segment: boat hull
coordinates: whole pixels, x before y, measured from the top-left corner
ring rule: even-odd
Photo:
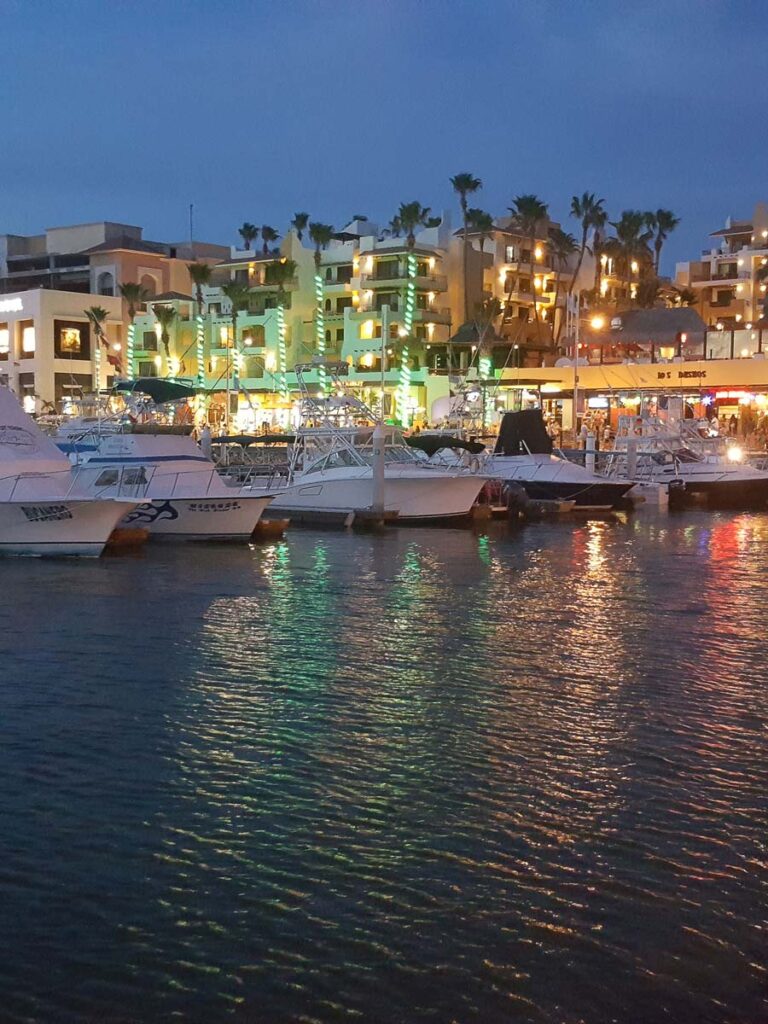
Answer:
[[[424,470],[387,475],[385,481],[385,510],[397,514],[397,522],[427,522],[439,520],[455,520],[469,516],[475,501],[485,481],[483,477],[466,474],[445,474]],[[373,502],[373,480],[371,474],[341,476],[332,473],[311,475],[299,480],[276,496],[271,507],[273,511],[287,514],[347,515],[371,507]]]
[[[709,481],[701,480],[688,480],[682,475],[678,478],[684,483],[683,502],[688,500],[705,502],[708,507],[718,509],[753,509],[762,508],[768,505],[768,477]]]
[[[272,500],[272,495],[244,495],[238,492],[230,497],[213,497],[155,498],[139,505],[123,518],[120,528],[137,528],[149,530],[151,540],[159,539],[178,541],[247,541],[251,537],[264,510]]]
[[[585,485],[581,483],[572,483],[561,481],[535,481],[515,480],[514,482],[523,487],[529,497],[534,500],[550,500],[575,502],[576,507],[583,507],[603,509],[611,509],[620,504],[632,487],[632,483],[623,483],[603,482]]]
[[[124,515],[135,507],[135,502],[60,497],[49,499],[35,499],[0,502],[0,553],[5,555],[99,557],[110,535]]]

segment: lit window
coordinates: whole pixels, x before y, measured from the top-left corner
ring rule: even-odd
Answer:
[[[22,336],[22,351],[27,354],[35,353],[35,330],[34,326],[28,326],[23,329]]]
[[[79,329],[75,328],[63,328],[61,334],[61,349],[62,353],[73,354],[79,354],[81,350],[81,333]]]
[[[360,335],[361,339],[368,340],[373,339],[374,324],[373,320],[366,320],[361,324]]]
[[[10,349],[10,335],[8,327],[4,328],[0,328],[0,354],[8,354]]]

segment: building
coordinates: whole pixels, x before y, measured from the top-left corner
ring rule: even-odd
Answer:
[[[749,342],[753,325],[763,317],[768,279],[761,280],[760,272],[768,266],[768,205],[761,203],[756,204],[751,221],[738,221],[728,218],[724,227],[712,232],[713,246],[703,251],[699,259],[677,264],[675,282],[678,287],[688,289],[696,294],[696,307],[702,318],[710,327],[724,331],[745,332],[742,341]],[[750,346],[738,343],[737,351]]]
[[[123,316],[122,301],[117,297],[88,295],[77,292],[38,288],[33,290],[0,295],[0,382],[11,388],[23,401],[25,409],[30,412],[61,410],[71,396],[94,388],[111,386],[121,357]],[[104,324],[104,343],[99,343],[85,309],[96,304],[106,311],[107,318]]]

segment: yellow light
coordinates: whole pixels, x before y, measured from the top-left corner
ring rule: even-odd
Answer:
[[[499,275],[499,283],[502,284],[502,285],[506,283],[506,271],[502,271]]]
[[[273,351],[269,351],[266,355],[265,360],[265,366],[267,370],[271,371],[276,368],[276,356]]]
[[[719,330],[723,330],[723,326],[724,326],[721,321],[716,324],[716,329]]]
[[[604,254],[602,254],[600,258],[601,264],[604,268],[606,266],[608,259],[608,257]]]
[[[401,326],[398,330],[398,333],[399,337],[404,338],[407,336],[407,332],[405,328]]]
[[[562,389],[559,384],[551,383],[543,383],[540,389],[542,393],[553,394],[560,393]]]
[[[435,293],[433,292],[429,292],[428,295],[428,302],[433,303],[435,299]]]
[[[159,369],[160,368],[162,364],[162,360],[160,355],[156,355],[154,358],[154,362],[155,366]]]
[[[737,293],[741,293],[743,290],[743,286],[742,284],[738,284],[736,288]]]
[[[35,352],[36,343],[34,326],[28,326],[23,329],[22,336],[22,351],[27,354],[31,354]]]
[[[605,317],[597,315],[591,319],[590,323],[591,327],[595,330],[601,330],[605,325]]]
[[[748,348],[743,348],[740,353],[741,357],[744,358],[748,357],[750,354],[750,352]]]
[[[736,314],[735,317],[736,322],[740,322],[742,319],[742,315],[740,314]]]
[[[768,238],[768,230],[763,230],[762,232],[762,236],[764,239]]]
[[[229,327],[225,325],[219,326],[219,331],[220,347],[227,347],[229,339]]]
[[[683,332],[680,336],[680,340],[681,344],[684,344],[687,340],[687,334]]]
[[[542,286],[542,280],[539,276],[534,279],[535,287],[536,289],[541,290]]]
[[[359,294],[357,291],[353,291],[352,296],[352,304],[354,305],[358,305],[359,301]]]
[[[756,403],[759,407],[765,407],[768,403],[768,397],[764,394],[758,394],[755,399]]]
[[[541,247],[537,245],[534,250],[535,260],[541,260],[543,256],[543,251]]]
[[[373,339],[374,325],[373,320],[366,320],[361,325],[360,335],[361,339],[368,340]]]
[[[739,260],[738,258],[738,266],[743,266],[744,264],[744,260],[740,258]]]
[[[752,324],[751,322],[747,322],[745,325],[746,330],[747,329],[751,329],[752,328]]]
[[[373,270],[373,259],[370,255],[365,260],[364,267],[365,273],[371,273]]]
[[[122,345],[118,342],[117,342],[113,344],[113,350],[120,352],[122,348]]]
[[[631,266],[632,273],[633,272],[638,272],[639,268],[638,262],[636,261],[632,261]]]
[[[738,446],[732,446],[728,448],[727,455],[729,461],[736,463],[743,461],[744,454],[742,449]]]
[[[363,356],[361,361],[363,366],[370,368],[373,366],[374,358],[372,353],[365,353]]]
[[[436,265],[436,261],[434,256],[430,256],[428,260],[429,269],[434,270]]]
[[[426,324],[427,328],[427,331],[430,337],[431,338],[434,332],[435,327],[435,323],[430,322]]]
[[[607,294],[608,288],[608,281],[602,278],[600,288],[601,296],[603,297]]]

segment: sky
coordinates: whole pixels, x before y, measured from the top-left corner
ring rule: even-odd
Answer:
[[[146,238],[178,242],[189,236],[189,203],[194,203],[196,239],[232,245],[244,220],[285,230],[296,210],[340,228],[356,212],[386,225],[402,202],[416,199],[436,212],[449,209],[458,227],[459,215],[448,177],[468,170],[484,181],[474,203],[500,217],[517,194],[536,192],[568,230],[578,234],[578,224],[568,217],[571,197],[586,190],[602,196],[613,219],[626,208],[670,209],[682,219],[663,256],[662,270],[671,273],[675,260],[695,257],[728,215],[748,220],[757,201],[768,200],[768,1],[760,0],[267,0],[0,0],[2,135],[0,166],[0,233],[35,233],[52,226],[107,219],[143,225]]]

